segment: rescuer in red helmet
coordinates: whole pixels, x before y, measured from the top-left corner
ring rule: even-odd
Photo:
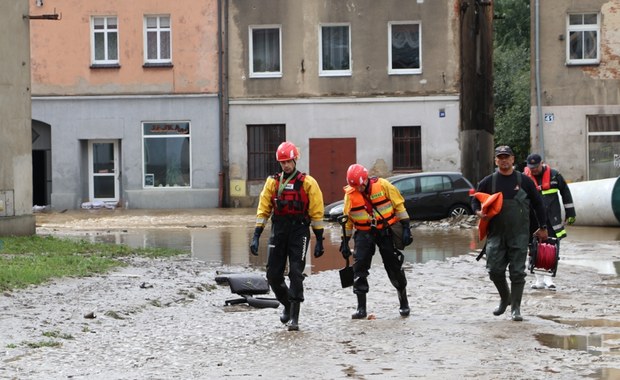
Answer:
[[[397,291],[400,305],[399,312],[401,316],[407,317],[410,313],[406,290],[407,282],[402,265],[404,259],[402,253],[395,249],[392,230],[396,222],[403,225],[402,239],[405,246],[411,244],[413,240],[410,229],[410,220],[404,204],[404,200],[398,189],[388,181],[382,178],[373,177],[369,178],[367,169],[359,164],[353,164],[348,168],[347,175],[348,185],[344,187],[344,214],[348,216],[340,251],[345,258],[351,255],[349,240],[353,235],[354,245],[354,292],[357,297],[358,304],[356,312],[352,314],[352,319],[361,319],[367,317],[366,296],[369,290],[368,278],[372,260],[378,246],[388,276]],[[355,227],[356,233],[352,234]]]
[[[299,172],[296,168],[296,162],[299,158],[299,149],[291,142],[286,141],[280,144],[276,152],[276,159],[280,164],[282,172],[268,177],[259,198],[256,225],[250,249],[252,255],[258,255],[259,238],[268,219],[271,218],[272,227],[268,245],[267,279],[277,299],[285,307],[280,317],[281,322],[288,325],[288,331],[299,330],[298,322],[300,305],[304,300],[303,273],[306,263],[306,255],[310,240],[310,225],[316,237],[314,253],[316,259],[324,254],[323,241],[323,220],[324,206],[322,192],[316,180],[309,175]],[[288,259],[290,287],[286,285],[284,274]]]

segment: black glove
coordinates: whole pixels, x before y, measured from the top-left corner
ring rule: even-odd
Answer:
[[[342,237],[341,245],[340,246],[339,250],[344,258],[346,259],[351,256],[351,251],[348,244],[350,239],[349,237]]]
[[[322,256],[324,252],[323,241],[324,240],[323,235],[323,229],[313,229],[314,233],[316,237],[316,245],[314,251],[314,258],[318,258]]]
[[[253,255],[258,256],[259,239],[264,229],[264,227],[256,227],[254,233],[250,247],[250,250]]]
[[[405,247],[413,243],[413,239],[410,228],[410,224],[409,220],[402,220],[400,223],[402,224],[403,228],[402,240]]]

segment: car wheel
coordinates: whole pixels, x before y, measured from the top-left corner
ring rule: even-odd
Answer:
[[[472,213],[471,209],[469,207],[461,205],[456,205],[451,208],[449,214],[450,217],[454,217],[466,215],[471,215]]]

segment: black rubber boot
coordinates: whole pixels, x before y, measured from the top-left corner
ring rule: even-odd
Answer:
[[[408,302],[406,288],[399,291],[398,292],[398,296],[400,304],[399,312],[402,317],[406,317],[409,316],[410,312],[409,304]]]
[[[499,305],[492,313],[496,316],[502,315],[505,312],[507,308],[511,303],[511,293],[506,279],[494,281],[494,283],[497,289],[501,299]]]
[[[511,317],[513,321],[523,321],[520,311],[520,306],[522,298],[524,283],[512,283],[511,302]]]
[[[286,324],[291,318],[291,306],[290,302],[287,301],[286,304],[283,304],[284,308],[281,314],[280,315],[280,321],[284,324]]]
[[[291,302],[290,305],[290,319],[288,322],[288,331],[298,331],[299,329],[298,323],[300,307],[300,303],[298,302]]]
[[[367,314],[366,309],[366,293],[359,293],[355,295],[357,295],[358,305],[356,312],[352,314],[352,319],[361,319],[366,318]]]
[[[289,289],[284,282],[277,284],[270,284],[273,291],[275,295],[277,300],[282,304],[284,308],[280,316],[280,321],[285,325],[290,319],[290,311],[291,305],[289,301],[288,294]]]

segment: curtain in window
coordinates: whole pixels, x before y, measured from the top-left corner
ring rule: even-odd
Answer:
[[[252,31],[253,45],[253,72],[280,72],[279,41],[279,36],[278,29],[256,29]]]
[[[570,59],[597,59],[597,31],[578,31],[576,32],[570,32]]]
[[[331,27],[322,27],[322,70],[349,70],[349,30],[348,26],[331,26]]]
[[[415,69],[420,68],[419,55],[419,25],[415,24],[408,25],[392,25],[392,68],[397,69]]]

